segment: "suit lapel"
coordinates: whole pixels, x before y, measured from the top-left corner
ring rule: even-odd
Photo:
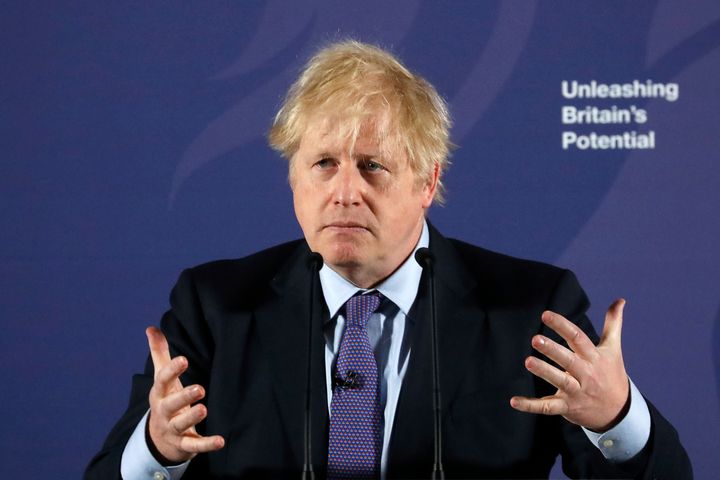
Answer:
[[[258,338],[268,355],[273,379],[273,389],[285,430],[296,464],[302,465],[307,324],[309,312],[311,274],[305,264],[307,247],[304,243],[273,281],[273,296],[255,311]],[[431,470],[433,433],[432,406],[432,377],[429,292],[427,286],[427,275],[423,273],[417,298],[408,316],[414,323],[411,334],[411,356],[399,399],[389,449],[388,476],[427,476]],[[468,272],[449,241],[430,226],[430,247],[436,258],[435,274],[439,337],[439,354],[442,395],[441,411],[444,416],[463,382],[465,369],[459,366],[469,362],[486,323],[486,314],[473,294],[477,289],[476,281]],[[325,377],[323,323],[328,314],[318,283],[314,293],[312,372],[312,452],[314,469],[322,476],[327,464],[327,433],[329,424]]]
[[[288,442],[298,465],[302,465],[304,452],[304,415],[307,359],[306,354],[308,317],[310,313],[310,286],[313,275],[306,264],[307,246],[303,244],[286,266],[272,281],[274,297],[263,303],[255,313],[257,321],[258,339],[262,341],[269,358],[270,367],[273,377],[273,389],[286,432]],[[313,465],[322,472],[327,462],[327,433],[328,423],[324,355],[323,320],[328,314],[321,297],[319,282],[315,277],[316,285],[313,297],[312,396],[311,412]]]
[[[388,476],[427,476],[431,471],[433,456],[432,362],[431,352],[430,303],[427,273],[424,271],[417,297],[409,316],[414,323],[411,341],[411,353],[407,372],[403,382],[394,422],[388,457]],[[468,273],[449,242],[430,226],[430,248],[435,257],[435,274],[441,391],[441,414],[444,416],[457,393],[467,370],[461,367],[469,362],[472,354],[478,350],[476,345],[486,320],[486,313],[477,304],[472,294],[477,288],[475,279]]]

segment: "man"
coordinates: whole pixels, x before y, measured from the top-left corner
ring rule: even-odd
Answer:
[[[130,406],[85,474],[92,478],[211,478],[299,478],[307,442],[303,430],[307,334],[311,330],[311,463],[320,478],[428,478],[432,469],[433,431],[430,283],[436,290],[444,472],[450,478],[546,478],[559,453],[566,473],[579,477],[690,478],[690,464],[673,428],[628,381],[620,350],[623,300],[610,306],[600,342],[584,313],[589,303],[570,271],[504,256],[444,237],[425,221],[425,213],[434,200],[442,200],[442,175],[447,165],[450,122],[445,103],[431,86],[382,49],[352,41],[329,46],[315,55],[292,87],[270,131],[270,144],[289,160],[289,177],[296,215],[305,238],[238,260],[209,263],[183,272],[171,296],[171,309],[163,318],[162,329],[148,328],[151,359],[144,374],[134,378]],[[428,246],[434,257],[433,279],[414,259],[414,252]],[[324,263],[319,273],[307,265],[310,251],[321,253]]]

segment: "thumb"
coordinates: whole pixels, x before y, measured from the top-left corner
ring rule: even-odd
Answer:
[[[609,308],[605,317],[605,321],[601,338],[600,344],[608,344],[620,347],[623,316],[623,312],[626,301],[621,298],[615,301]]]

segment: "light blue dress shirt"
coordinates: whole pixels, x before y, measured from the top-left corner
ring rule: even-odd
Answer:
[[[341,309],[346,302],[359,291],[363,292],[378,290],[386,299],[369,319],[366,327],[370,343],[374,350],[380,376],[380,398],[381,406],[384,410],[384,432],[381,462],[381,479],[385,478],[387,463],[388,447],[392,432],[392,427],[402,382],[407,369],[410,352],[407,342],[414,322],[407,316],[416,298],[422,273],[422,269],[413,256],[417,249],[429,246],[429,231],[425,223],[420,238],[413,252],[393,274],[378,285],[370,289],[362,289],[353,284],[325,264],[319,273],[323,294],[331,318],[326,324],[324,330],[326,340],[325,357],[325,367],[327,391],[327,403],[330,410],[332,396],[331,375],[339,350],[345,323]]]
[[[414,252],[393,274],[372,289],[363,289],[356,286],[326,265],[319,272],[323,295],[330,314],[329,321],[323,326],[326,341],[325,356],[325,367],[328,410],[331,415],[332,385],[331,374],[339,349],[345,324],[341,309],[348,299],[358,292],[377,290],[387,298],[369,320],[367,326],[369,340],[374,350],[380,376],[380,400],[384,410],[384,432],[381,462],[381,479],[385,480],[388,458],[388,447],[402,383],[408,365],[411,352],[408,344],[414,321],[407,316],[416,298],[423,269],[415,261]],[[625,418],[611,430],[601,434],[583,429],[589,439],[607,459],[614,461],[629,460],[644,447],[649,438],[651,421],[647,405],[634,384],[630,382],[631,407]],[[145,442],[146,414],[139,423],[124,450],[121,465],[121,474],[125,480],[180,480],[190,461],[177,466],[169,467],[162,466],[154,459]],[[429,246],[429,232],[426,222],[415,250]]]

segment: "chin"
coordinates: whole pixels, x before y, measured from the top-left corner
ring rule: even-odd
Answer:
[[[363,257],[356,245],[344,244],[336,244],[324,249],[320,252],[323,257],[324,261],[330,265],[345,268],[350,268],[362,265],[363,261]]]

